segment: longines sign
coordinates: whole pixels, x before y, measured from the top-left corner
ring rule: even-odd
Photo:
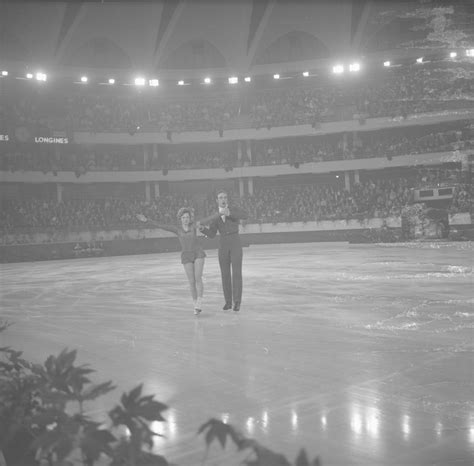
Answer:
[[[68,138],[64,137],[35,137],[34,140],[35,143],[56,144],[67,144],[69,143]]]
[[[66,137],[50,137],[36,136],[30,140],[29,138],[25,140],[25,139],[21,142],[27,142],[41,144],[68,144],[70,140]],[[14,140],[7,134],[0,134],[0,142],[8,142]]]

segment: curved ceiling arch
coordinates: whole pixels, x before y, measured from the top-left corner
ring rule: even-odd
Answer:
[[[322,41],[312,34],[302,31],[291,31],[274,40],[271,44],[262,51],[256,55],[253,61],[252,65],[265,65],[275,63],[293,62],[318,59],[326,58],[330,55],[328,47]]]
[[[31,59],[31,53],[20,39],[13,33],[4,29],[0,35],[0,59],[7,61],[27,61]]]
[[[133,65],[132,61],[128,54],[118,45],[113,41],[105,37],[95,37],[90,39],[71,53],[66,55],[62,58],[61,63],[65,65],[92,68],[127,69],[131,68]]]
[[[194,39],[186,42],[177,47],[160,65],[160,68],[167,69],[210,69],[227,68],[227,61],[224,56],[217,47],[208,40],[204,39]]]

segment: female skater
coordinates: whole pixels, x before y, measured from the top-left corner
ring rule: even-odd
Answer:
[[[198,239],[197,232],[200,228],[200,222],[194,224],[194,212],[192,208],[188,207],[182,207],[177,213],[178,226],[163,224],[147,219],[144,215],[138,214],[137,219],[164,230],[172,232],[177,235],[182,248],[181,257],[181,261],[184,267],[189,283],[194,304],[194,312],[197,316],[202,310],[203,285],[202,276],[205,259],[206,255],[203,248]],[[208,221],[211,217],[204,219],[204,221]]]

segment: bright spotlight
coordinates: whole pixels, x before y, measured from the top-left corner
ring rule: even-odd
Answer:
[[[279,74],[275,74],[274,73],[273,78],[276,80],[280,79],[280,75]]]
[[[251,82],[251,78],[252,77],[248,76],[244,78],[244,81],[248,83],[249,82]]]
[[[8,76],[8,71],[4,70],[1,72],[2,76]]]
[[[159,86],[159,80],[157,79],[153,79],[149,80],[149,85],[153,87],[155,87]]]
[[[474,57],[474,49],[470,49],[466,50],[466,56],[470,57]]]
[[[420,64],[423,63],[423,57],[420,57],[416,59],[416,62]]]
[[[88,77],[86,76],[82,76],[80,79],[82,83],[87,83],[88,81]]]
[[[32,79],[33,78],[33,74],[31,73],[27,73],[26,76],[27,79]]]
[[[342,65],[337,65],[333,66],[333,73],[338,74],[342,74],[344,71],[344,66]]]
[[[304,77],[308,77],[309,76],[309,72],[307,71],[306,71],[302,73]]]
[[[109,78],[108,83],[112,85],[115,84],[115,79],[113,78]]]
[[[234,77],[236,76],[232,77],[229,77],[228,80],[229,84],[237,84],[238,82],[238,77]]]
[[[455,58],[457,57],[457,53],[455,52],[450,52],[450,58]]]
[[[145,78],[140,77],[136,77],[134,81],[135,85],[140,86],[144,86],[145,84]]]
[[[45,73],[37,72],[36,75],[36,80],[41,81],[46,81],[47,79],[47,75]]]
[[[207,84],[211,84],[211,79],[210,77],[206,77],[205,79],[204,77],[204,83]]]
[[[349,71],[351,72],[355,72],[360,71],[360,64],[358,63],[353,63],[349,65]]]
[[[180,80],[179,82],[178,80],[178,85],[180,86],[184,86],[185,82],[184,84],[184,80]]]

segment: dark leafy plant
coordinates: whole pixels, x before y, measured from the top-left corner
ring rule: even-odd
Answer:
[[[232,426],[217,419],[211,419],[199,427],[198,434],[205,434],[206,449],[206,453],[210,446],[215,440],[220,444],[222,448],[225,448],[228,440],[232,441],[239,451],[244,451],[248,454],[243,464],[249,466],[291,466],[291,463],[281,454],[276,453],[265,447],[255,440],[244,436]],[[305,450],[301,449],[296,460],[295,466],[322,466],[318,456],[311,463],[308,459]]]
[[[108,412],[110,422],[108,427],[94,421],[85,414],[84,405],[116,389],[110,381],[97,384],[92,383],[89,377],[94,371],[86,365],[76,365],[76,351],[63,350],[58,356],[49,356],[44,364],[34,364],[22,358],[22,353],[9,347],[0,347],[0,466],[6,461],[7,466],[93,466],[99,463],[111,466],[169,466],[168,460],[152,452],[154,437],[162,435],[153,431],[150,426],[155,422],[166,422],[163,413],[168,409],[167,405],[155,400],[153,395],[143,395],[143,385],[139,385],[121,396],[120,403]],[[217,419],[210,419],[199,428],[198,434],[204,434],[207,454],[210,445],[216,440],[223,449],[229,441],[234,443],[238,450],[247,454],[242,464],[249,466],[292,466],[283,455],[271,451],[254,440],[244,436],[233,427]],[[305,451],[301,449],[294,466],[320,466],[319,458],[309,461]],[[0,321],[0,334],[11,325],[6,322]],[[126,431],[127,435],[117,436],[119,428]]]

